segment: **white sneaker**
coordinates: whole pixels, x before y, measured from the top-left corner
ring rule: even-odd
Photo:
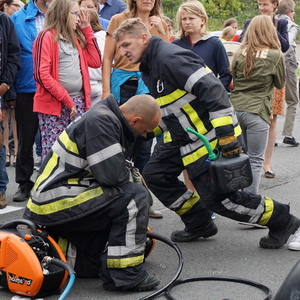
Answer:
[[[300,251],[300,227],[295,233],[292,240],[291,241],[288,246],[289,249],[291,250]]]

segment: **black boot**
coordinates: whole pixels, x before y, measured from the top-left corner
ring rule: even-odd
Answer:
[[[207,238],[217,234],[218,230],[218,229],[213,220],[209,219],[209,223],[205,228],[197,230],[189,230],[185,228],[184,230],[178,231],[174,231],[171,236],[171,240],[174,242],[191,242],[196,240],[202,237],[203,238]]]

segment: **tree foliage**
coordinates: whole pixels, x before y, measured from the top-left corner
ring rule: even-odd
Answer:
[[[199,2],[201,2],[205,8],[209,18],[208,23],[210,31],[218,30],[222,30],[222,26],[225,20],[229,18],[234,18],[238,20],[240,30],[246,20],[255,16],[259,14],[257,4],[257,0],[203,0]],[[176,18],[175,20],[176,13],[181,3],[186,2],[181,0],[162,0],[163,12],[174,21],[174,24],[176,24]],[[295,22],[300,25],[300,7],[298,11],[297,6],[296,7]]]

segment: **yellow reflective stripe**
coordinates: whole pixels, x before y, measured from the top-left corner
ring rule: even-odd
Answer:
[[[66,256],[67,252],[68,240],[64,238],[60,237],[59,236],[58,243],[58,244],[64,255]]]
[[[198,114],[192,106],[188,103],[181,108],[186,112],[190,119],[192,123],[197,129],[196,131],[200,133],[200,134],[204,134],[207,133],[207,129],[205,128],[204,124],[201,119],[200,119]]]
[[[144,260],[144,255],[139,255],[141,256],[127,258],[115,259],[107,259],[107,267],[110,268],[124,268],[136,266],[142,264]]]
[[[33,203],[31,198],[29,198],[27,205],[28,209],[32,212],[40,215],[44,215],[53,213],[70,208],[88,201],[93,198],[94,198],[103,194],[103,191],[101,187],[98,187],[98,188],[86,191],[73,198],[66,198],[50,203],[42,205],[37,205]]]
[[[60,134],[59,139],[61,141],[68,151],[73,152],[71,153],[79,154],[79,151],[76,143],[71,140],[70,139],[66,131],[64,131]]]
[[[155,137],[158,136],[163,133],[163,131],[161,127],[160,126],[156,126],[153,131]]]
[[[37,189],[44,180],[48,178],[53,171],[53,169],[57,166],[58,162],[58,158],[59,158],[57,154],[53,152],[51,157],[48,161],[43,171],[37,179],[34,185],[33,190],[36,191]]]
[[[159,105],[160,106],[164,106],[170,104],[175,101],[177,100],[186,94],[188,93],[184,90],[176,89],[178,90],[176,90],[170,94],[167,95],[156,99],[156,100]]]
[[[169,131],[165,133],[163,137],[164,139],[164,143],[168,143],[172,141],[171,135]]]
[[[242,130],[240,126],[241,125],[239,125],[235,127],[234,130],[234,134],[236,137],[242,134]]]
[[[260,219],[257,223],[257,224],[262,225],[266,225],[269,221],[273,213],[274,209],[274,203],[272,199],[268,197],[265,197],[265,210]]]
[[[69,178],[67,181],[68,184],[73,185],[78,185],[79,183],[79,178]]]
[[[213,126],[215,128],[227,125],[229,125],[233,124],[233,121],[231,116],[225,116],[223,117],[222,117],[211,120],[211,123]]]
[[[180,209],[176,210],[176,212],[178,215],[182,215],[190,210],[200,199],[199,195],[195,193],[193,193],[192,197],[188,199]]]
[[[202,147],[190,154],[182,158],[182,159],[184,166],[186,166],[192,163],[193,163],[208,153],[208,152],[205,146],[202,146]],[[215,140],[211,142],[210,141],[211,148],[214,149],[216,148],[218,141],[219,140]]]

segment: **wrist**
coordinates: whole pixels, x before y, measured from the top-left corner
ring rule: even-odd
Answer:
[[[10,85],[9,85],[6,83],[1,83],[1,85],[5,86],[6,90],[8,91],[10,89]]]

